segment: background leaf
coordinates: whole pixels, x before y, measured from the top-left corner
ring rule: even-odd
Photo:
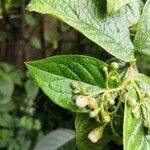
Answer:
[[[90,92],[93,92],[101,89],[105,87],[105,83],[102,68],[107,65],[106,64],[94,58],[86,56],[81,56],[77,55],[75,56],[67,55],[65,56],[61,56],[51,57],[47,59],[36,61],[26,63],[29,70],[29,71],[38,84],[49,98],[51,99],[57,104],[65,108],[70,109],[70,110],[79,112],[85,110],[78,109],[74,104],[73,99],[74,93],[73,95],[73,90],[70,86],[74,83],[80,84],[78,85],[85,88]]]
[[[74,150],[76,149],[75,142],[75,132],[73,130],[67,129],[58,129],[54,131],[53,131],[49,134],[44,137],[36,146],[34,149],[35,150],[71,150],[69,149]]]
[[[138,52],[143,53],[149,55],[150,55],[150,0],[147,0],[147,1],[144,7],[143,11],[138,27],[136,35],[134,41],[135,48]]]
[[[118,15],[109,16],[105,17],[106,16],[106,12],[105,8],[106,2],[102,0],[94,0],[90,1],[84,0],[80,1],[76,0],[72,1],[68,0],[63,0],[55,1],[51,0],[47,1],[43,0],[39,1],[35,0],[32,0],[28,6],[29,11],[34,11],[45,14],[49,14],[58,18],[62,20],[76,29],[82,33],[87,37],[96,43],[103,48],[108,52],[113,55],[123,60],[124,61],[131,61],[134,59],[133,52],[133,46],[131,42],[128,29],[126,25],[126,23],[123,18]],[[124,40],[121,39],[123,38]]]
[[[32,80],[28,80],[25,85],[25,89],[27,94],[27,97],[33,100],[34,100],[39,92],[39,89],[35,82]]]
[[[5,74],[0,74],[0,92],[4,95],[8,97],[11,97],[14,89],[14,84],[10,76],[9,76]]]

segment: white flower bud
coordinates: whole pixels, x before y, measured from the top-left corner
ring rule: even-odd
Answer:
[[[88,101],[88,107],[91,109],[97,109],[98,108],[98,104],[96,99],[94,98],[90,98],[88,99],[89,103]]]
[[[101,127],[96,128],[93,130],[88,134],[88,138],[89,138],[91,142],[95,143],[99,141],[102,137],[103,136],[104,126],[99,126]]]
[[[77,97],[76,100],[76,106],[82,109],[83,108],[85,108],[88,104],[88,97],[87,96],[83,96],[81,95]]]

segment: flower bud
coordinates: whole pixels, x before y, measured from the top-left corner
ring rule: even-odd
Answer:
[[[90,113],[89,112],[90,118],[95,118],[98,114],[100,110],[98,109],[94,109],[96,110],[92,111]]]
[[[140,116],[140,114],[139,107],[134,107],[136,108],[132,109],[132,113],[134,118],[138,119]]]
[[[96,143],[97,142],[102,138],[104,130],[105,127],[103,126],[99,126],[101,127],[98,127],[93,130],[88,134],[88,138],[89,138],[91,142]]]
[[[116,70],[120,67],[119,66],[118,63],[114,62],[112,64],[111,62],[111,67]]]
[[[74,82],[71,84],[71,88],[75,90],[79,90],[80,88],[78,83]]]
[[[87,96],[83,96],[81,95],[77,97],[76,100],[76,106],[82,109],[83,108],[85,108],[88,104],[88,97]]]
[[[108,99],[109,106],[110,104],[111,106],[115,104],[115,103],[114,99]]]
[[[103,113],[102,116],[102,120],[106,123],[110,122],[110,117],[107,113]]]
[[[74,95],[75,94],[79,94],[81,92],[77,90],[73,90]]]
[[[132,99],[128,99],[128,101],[127,101],[129,106],[134,107],[138,104],[135,98],[130,98]]]
[[[103,72],[104,72],[107,77],[108,75],[108,67],[103,67]]]
[[[150,120],[144,120],[144,125],[146,128],[150,128]]]
[[[89,101],[88,106],[90,109],[97,109],[98,108],[98,104],[95,98],[89,98],[88,101]]]

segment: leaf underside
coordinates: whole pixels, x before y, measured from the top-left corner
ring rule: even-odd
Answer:
[[[141,53],[145,54],[150,55],[150,0],[147,0],[147,1],[144,7],[143,11],[138,27],[136,35],[134,40],[135,50],[136,50]]]
[[[130,39],[130,37],[127,25],[125,20],[124,20],[122,16],[121,18],[119,13],[111,16],[106,16],[106,12],[105,7],[106,3],[102,0],[91,0],[93,1],[82,0],[82,1],[76,0],[32,0],[28,6],[29,11],[34,11],[45,14],[48,14],[56,17],[70,25],[82,33],[88,38],[103,48],[108,52],[114,56],[127,62],[130,61],[134,60],[134,52],[133,50],[134,48]]]

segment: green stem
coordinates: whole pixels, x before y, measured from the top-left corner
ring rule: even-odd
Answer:
[[[110,122],[110,126],[112,131],[114,135],[114,136],[118,136],[118,134],[115,130],[113,124],[113,117]]]
[[[139,88],[134,80],[132,80],[132,82],[136,91],[138,95],[140,100],[142,100],[142,96]]]
[[[123,89],[130,83],[130,80],[126,80],[122,85],[117,88],[111,89],[106,89],[98,91],[88,96],[88,97],[92,97],[106,92],[106,93],[110,93],[122,90]]]

